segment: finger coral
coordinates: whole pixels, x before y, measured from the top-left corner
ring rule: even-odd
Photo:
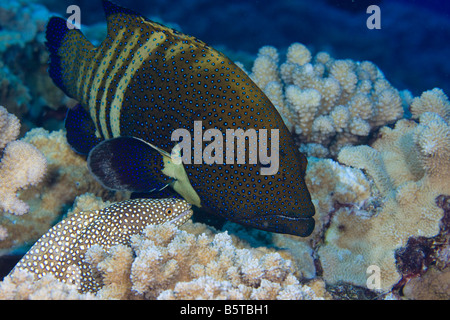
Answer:
[[[289,128],[300,136],[301,150],[311,156],[323,157],[328,156],[335,156],[343,146],[363,143],[372,130],[403,117],[403,102],[400,94],[384,77],[381,71],[372,63],[368,61],[359,62],[335,59],[325,52],[319,52],[313,58],[310,51],[303,45],[299,43],[293,43],[288,49],[285,62],[280,65],[277,50],[269,46],[262,47],[255,61],[250,76],[259,85],[274,104]]]
[[[402,278],[396,267],[395,251],[406,245],[409,238],[418,236],[430,238],[436,236],[440,231],[440,221],[443,216],[443,211],[436,203],[436,198],[441,195],[450,195],[450,160],[448,156],[450,151],[450,126],[438,113],[426,112],[417,114],[421,123],[405,120],[399,120],[393,130],[387,127],[381,128],[381,137],[371,147],[367,146],[346,147],[341,150],[338,157],[339,161],[357,168],[364,169],[373,180],[374,184],[371,197],[380,199],[381,206],[367,209],[363,213],[347,208],[340,208],[333,217],[330,227],[326,232],[325,243],[318,251],[326,281],[331,284],[343,281],[364,287],[368,278],[366,272],[370,266],[377,266],[380,270],[380,287],[375,289],[386,292]],[[431,105],[421,111],[432,110]]]

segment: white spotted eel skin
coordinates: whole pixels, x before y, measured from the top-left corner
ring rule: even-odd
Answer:
[[[86,251],[95,244],[101,245],[106,250],[117,244],[129,244],[131,235],[140,233],[148,224],[159,224],[170,222],[178,226],[184,224],[192,215],[191,205],[183,199],[134,199],[116,203],[101,210],[91,211],[84,211],[74,214],[58,223],[39,239],[17,264],[12,272],[17,269],[23,269],[33,272],[38,279],[49,273],[53,274],[57,278],[62,281],[79,285],[79,292],[96,292],[103,286],[93,277],[90,265],[84,261]]]

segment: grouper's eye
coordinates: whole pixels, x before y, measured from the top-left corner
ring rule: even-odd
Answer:
[[[165,214],[169,216],[173,214],[173,209],[172,208],[168,208],[165,210]]]

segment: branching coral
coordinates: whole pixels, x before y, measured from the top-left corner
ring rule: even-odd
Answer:
[[[278,54],[276,49],[268,46],[261,48],[255,61],[252,70],[251,77],[263,90],[277,108],[288,127],[299,135],[302,142],[301,150],[312,156],[322,157],[332,155],[336,155],[343,146],[357,144],[363,142],[370,132],[379,127],[402,117],[403,113],[402,98],[398,91],[390,85],[381,72],[373,63],[367,61],[359,62],[333,59],[328,53],[320,52],[313,58],[310,51],[303,44],[295,43],[288,48],[285,62],[278,66]]]
[[[0,165],[0,209],[19,215],[26,213],[29,209],[28,205],[17,197],[17,191],[31,185],[36,185],[41,181],[45,173],[47,164],[44,156],[35,146],[23,141],[12,141],[17,138],[20,128],[20,124],[17,118],[13,115],[8,113],[5,108],[0,107],[0,147],[4,148],[3,155]]]
[[[436,113],[441,117],[448,123],[450,120],[450,103],[447,97],[441,89],[437,88],[425,92],[419,97],[414,98],[411,102],[411,111],[413,118],[417,119],[422,114],[426,112],[432,112]]]
[[[387,291],[402,278],[396,268],[395,251],[406,245],[409,238],[414,236],[431,237],[436,236],[440,230],[440,221],[443,216],[443,210],[437,206],[436,199],[440,194],[450,195],[450,160],[448,156],[450,151],[450,126],[438,113],[427,112],[423,113],[415,112],[420,119],[420,124],[406,120],[398,121],[394,130],[384,126],[381,131],[381,137],[373,144],[373,148],[367,146],[347,147],[341,150],[338,157],[340,162],[366,170],[375,183],[372,196],[384,202],[378,210],[369,210],[363,215],[353,210],[341,209],[336,213],[326,234],[325,243],[318,251],[324,272],[324,278],[329,283],[344,281],[365,287],[367,279],[366,269],[372,265],[380,267],[381,284],[380,290]],[[421,111],[431,110],[431,105]],[[434,100],[442,103],[442,98]],[[439,110],[437,105],[435,110]]]

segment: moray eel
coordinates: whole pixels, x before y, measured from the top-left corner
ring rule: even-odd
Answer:
[[[84,261],[86,251],[95,244],[101,245],[106,250],[117,244],[129,245],[132,235],[140,233],[148,225],[169,222],[178,226],[184,224],[192,215],[191,205],[182,199],[134,199],[116,203],[101,210],[91,211],[83,211],[72,215],[58,223],[39,239],[16,265],[11,274],[16,270],[23,269],[30,271],[39,279],[50,273],[63,282],[76,284],[81,292],[95,292],[102,287],[101,279],[94,275],[89,263]]]
[[[108,1],[103,1],[107,22],[107,37],[98,47],[94,47],[79,30],[61,18],[52,17],[47,25],[46,42],[50,55],[49,73],[55,84],[69,96],[80,103],[68,112],[65,123],[68,141],[75,150],[86,155],[90,172],[108,189],[156,194],[173,189],[180,196],[196,206],[240,224],[272,232],[309,236],[314,228],[314,207],[304,179],[307,163],[306,157],[300,153],[275,107],[245,72],[225,56],[198,39],[151,21],[132,11],[118,6]],[[187,148],[192,136],[194,141],[194,152]],[[250,150],[249,155],[239,147],[247,144]],[[174,139],[173,135],[180,131],[187,134]],[[262,157],[269,154],[269,143],[271,159]],[[226,137],[226,147],[222,143]]]

